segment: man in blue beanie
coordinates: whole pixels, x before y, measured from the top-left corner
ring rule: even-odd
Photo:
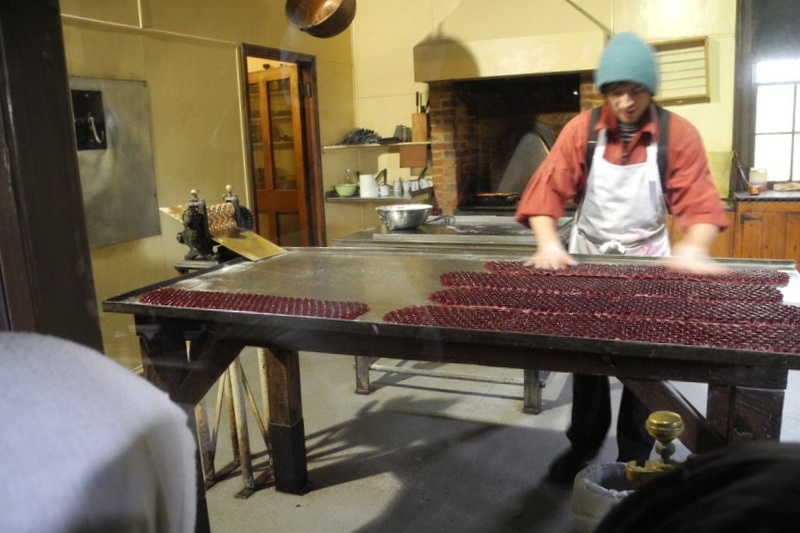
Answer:
[[[577,263],[571,254],[611,254],[664,257],[665,266],[697,274],[714,274],[725,270],[707,256],[716,235],[728,225],[723,206],[710,173],[702,140],[694,127],[683,117],[662,110],[652,102],[658,87],[658,67],[653,49],[637,35],[628,32],[615,35],[603,50],[594,81],[605,100],[594,122],[590,110],[572,119],[562,130],[549,156],[534,173],[518,205],[515,219],[533,230],[539,246],[526,265],[550,269],[568,268]],[[552,463],[549,474],[551,480],[571,483],[578,472],[599,453],[611,423],[609,379],[604,376],[573,375],[572,422],[567,434],[571,447]],[[645,461],[650,455],[654,440],[645,432],[646,408],[627,388],[623,390],[617,426],[618,461]],[[568,250],[564,250],[556,230],[556,224],[570,199],[578,204]],[[662,177],[657,161],[661,120],[668,125],[666,158]],[[681,240],[671,247],[665,223],[669,211],[685,234]],[[597,140],[593,152],[586,150],[591,138]]]

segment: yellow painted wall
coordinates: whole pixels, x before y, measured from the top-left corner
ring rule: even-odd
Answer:
[[[685,116],[695,124],[703,137],[713,173],[722,197],[727,197],[732,140],[735,39],[735,0],[576,0],[576,4],[604,26],[615,32],[634,31],[651,42],[708,35],[710,44],[711,102],[702,104],[673,106],[669,109]],[[414,82],[412,48],[430,33],[435,33],[438,24],[463,3],[477,0],[371,0],[359,4],[359,15],[353,27],[355,74],[356,119],[359,126],[374,129],[383,135],[391,135],[395,124],[410,124],[410,115],[414,109],[416,91],[426,92],[427,85]],[[552,0],[530,0],[525,3],[525,12],[511,12],[506,15],[515,21],[547,12]],[[390,176],[395,173],[402,175],[403,169],[390,170]],[[481,21],[475,21],[476,28],[480,28]]]
[[[247,190],[247,171],[237,50],[241,42],[316,56],[321,142],[332,143],[353,127],[353,70],[349,30],[331,39],[316,39],[290,26],[285,19],[283,0],[61,0],[68,75],[114,79],[143,80],[147,83],[158,205],[171,206],[187,202],[194,187],[210,202],[220,201],[228,183],[245,199]],[[92,263],[98,301],[178,275],[172,266],[183,258],[187,248],[175,240],[181,223],[160,213],[161,235],[92,250]],[[139,363],[138,341],[133,333],[131,317],[100,313],[106,354],[132,367]]]
[[[709,159],[710,167],[721,196],[727,198],[729,191],[729,178],[732,154],[736,0],[613,0],[613,28],[615,32],[630,30],[638,33],[651,42],[689,37],[709,36],[709,55],[711,98],[709,103],[674,106],[668,108],[690,120],[701,133]]]

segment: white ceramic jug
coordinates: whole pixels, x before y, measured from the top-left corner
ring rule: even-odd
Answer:
[[[360,174],[359,178],[359,182],[360,196],[363,198],[378,198],[378,186],[373,174]]]

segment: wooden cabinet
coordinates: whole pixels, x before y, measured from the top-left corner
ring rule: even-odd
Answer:
[[[736,230],[734,220],[734,212],[732,209],[725,211],[730,224],[727,230],[719,234],[712,247],[709,253],[712,257],[723,258],[734,257],[735,251],[735,240]],[[679,241],[683,237],[683,233],[670,215],[667,220],[667,226],[670,236],[670,241],[673,245]]]
[[[738,201],[735,208],[736,220],[736,237],[735,256],[741,258],[780,259],[788,259],[800,262],[800,201]]]
[[[794,260],[800,263],[800,201],[737,200],[733,208],[727,211],[731,225],[726,231],[720,234],[710,252],[711,256],[720,258],[727,257],[749,259],[771,259],[780,260],[785,259]],[[667,225],[673,244],[681,239],[682,233],[670,216]]]

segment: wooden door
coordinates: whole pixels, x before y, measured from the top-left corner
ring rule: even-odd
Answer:
[[[788,259],[800,262],[800,202],[741,201],[737,203],[736,256],[743,258]]]
[[[250,101],[253,168],[255,169],[255,206],[258,233],[280,246],[309,246],[309,222],[307,198],[307,175],[305,166],[303,125],[297,65],[287,64],[248,74],[248,93]]]

